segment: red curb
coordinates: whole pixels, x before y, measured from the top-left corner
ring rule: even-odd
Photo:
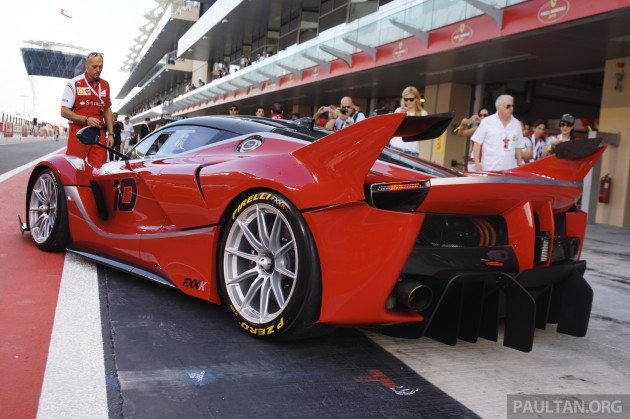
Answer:
[[[26,188],[30,171],[26,170],[0,183],[0,234],[2,238],[0,245],[0,414],[1,418],[36,418],[37,410],[47,359],[65,254],[61,253],[48,253],[37,250],[28,233],[21,236],[17,215],[25,217],[25,202]]]

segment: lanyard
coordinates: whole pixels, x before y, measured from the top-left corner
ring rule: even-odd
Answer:
[[[101,97],[101,86],[100,82],[97,82],[98,86],[98,94],[97,96],[101,103],[101,107],[102,106],[106,105]],[[85,74],[84,72],[83,77],[85,82],[90,90],[90,92],[95,94],[96,96],[96,92],[94,90],[94,89],[85,76]]]

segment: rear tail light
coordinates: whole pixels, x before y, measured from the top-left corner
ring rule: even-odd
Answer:
[[[422,182],[407,182],[403,183],[383,184],[378,184],[372,185],[373,192],[390,192],[406,190],[418,190],[423,188]]]
[[[428,181],[409,181],[405,182],[385,183],[371,184],[366,194],[366,198],[369,204],[377,208],[396,211],[409,212],[413,212],[422,203],[429,191],[429,185]]]

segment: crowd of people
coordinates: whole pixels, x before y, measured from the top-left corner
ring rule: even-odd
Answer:
[[[520,121],[513,115],[515,107],[514,98],[509,95],[501,95],[496,99],[495,106],[496,112],[491,114],[488,107],[482,107],[477,114],[462,119],[452,132],[458,136],[470,138],[472,145],[465,171],[485,171],[508,170],[552,154],[557,144],[574,138],[573,131],[575,119],[571,114],[563,114],[559,123],[560,134],[548,137],[546,131],[548,126],[546,120],[537,120],[530,124]],[[351,97],[343,96],[339,105],[320,106],[311,117],[317,125],[333,131],[341,130],[365,119],[365,115]],[[422,95],[419,89],[414,86],[407,86],[402,91],[399,104],[393,112],[398,113],[405,113],[410,116],[425,116],[429,114],[422,106]],[[293,120],[301,118],[297,112],[286,116],[281,103],[274,103],[268,115],[264,105],[257,106],[254,116]],[[401,137],[393,137],[389,143],[389,147],[416,157],[420,156],[417,142],[404,142]],[[238,105],[232,105],[228,111],[230,115],[239,115]],[[380,107],[371,114],[376,115],[390,112]]]
[[[207,82],[227,76],[240,69],[243,69],[252,65],[263,61],[272,56],[272,52],[266,50],[256,54],[256,59],[253,60],[248,57],[243,57],[239,65],[220,65],[209,75],[207,81],[199,78],[196,82],[192,79],[185,81],[176,87],[173,91],[163,94],[149,102],[131,111],[132,116],[146,111],[161,104],[170,102],[179,95],[193,91],[204,86]],[[177,60],[174,54],[168,57],[168,64],[175,65]]]
[[[482,107],[477,114],[463,119],[453,131],[456,135],[469,138],[472,143],[466,171],[485,171],[508,170],[553,154],[558,144],[574,139],[575,118],[569,114],[563,114],[559,120],[559,135],[546,136],[547,122],[543,120],[535,120],[531,126],[514,117],[515,104],[512,96],[503,93],[495,101],[496,112],[491,114],[487,107]],[[109,160],[116,159],[116,153],[126,153],[131,145],[151,132],[151,121],[149,117],[135,130],[127,115],[123,122],[118,121],[118,113],[112,112],[108,83],[100,77],[103,67],[103,54],[92,52],[85,59],[86,72],[72,79],[66,86],[62,98],[61,115],[71,122],[67,154],[82,157],[95,167],[99,167],[106,162],[108,157],[103,148],[94,146],[84,146],[76,138],[77,131],[86,126],[99,126],[104,132],[102,142],[116,151],[109,153]],[[343,96],[339,105],[320,106],[312,117],[316,124],[332,131],[341,130],[367,118],[350,96]],[[429,115],[422,105],[422,93],[414,86],[406,86],[401,93],[399,105],[393,112],[414,116],[424,116]],[[302,118],[299,113],[285,114],[283,103],[277,102],[271,106],[267,115],[265,105],[260,105],[255,109],[254,116],[294,120]],[[405,142],[399,137],[393,137],[390,142],[389,147],[413,156],[420,155],[417,142]],[[239,106],[233,103],[228,110],[228,114],[234,116],[239,115]],[[97,100],[86,101],[77,97],[77,93],[93,95]],[[379,108],[373,114],[387,113],[387,110]],[[259,59],[265,59],[267,55],[261,55]],[[198,85],[203,85],[203,81],[199,80]]]
[[[266,114],[265,106],[259,105],[254,112],[254,116],[261,117],[267,117],[273,119],[285,119],[285,114],[284,109],[282,103],[276,102],[271,106],[269,115]],[[227,112],[231,116],[239,115],[239,107],[236,105],[231,105]],[[289,114],[287,119],[292,120],[296,120],[301,118],[301,114],[294,112]]]
[[[453,132],[457,135],[470,138],[472,145],[466,168],[467,171],[479,171],[508,170],[553,154],[557,144],[574,139],[575,118],[570,114],[563,114],[559,121],[560,134],[547,136],[548,124],[546,120],[539,119],[530,124],[520,121],[513,116],[514,108],[514,98],[509,95],[500,95],[495,102],[496,113],[491,115],[486,107],[481,108],[477,114],[463,119]]]
[[[257,53],[256,60],[252,61],[247,57],[242,58],[240,66],[229,66],[225,65],[215,70],[214,74],[212,78],[215,79],[224,77],[232,73],[231,67],[236,68],[232,71],[238,71],[238,68],[242,69],[256,63],[262,62],[262,61],[271,56],[271,52],[265,50],[265,51]],[[201,87],[205,85],[205,82],[200,78],[195,84],[192,80],[186,83],[185,92],[189,92]]]

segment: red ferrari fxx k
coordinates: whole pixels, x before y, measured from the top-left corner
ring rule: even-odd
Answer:
[[[568,142],[550,157],[505,172],[464,174],[387,149],[390,138],[400,135],[406,142],[437,138],[449,125],[452,114],[418,117],[390,114],[372,117],[335,133],[314,128],[310,119],[295,123],[252,117],[199,117],[173,122],[147,136],[122,158],[95,169],[79,158],[58,154],[35,166],[27,186],[25,231],[29,229],[38,248],[47,251],[67,250],[128,273],[165,284],[198,298],[227,306],[242,329],[261,338],[284,340],[319,334],[333,326],[374,327],[386,334],[414,338],[425,335],[453,346],[459,338],[472,343],[481,337],[497,341],[501,319],[504,323],[504,345],[524,351],[531,350],[535,328],[557,322],[557,332],[578,336],[586,334],[593,292],[583,277],[586,264],[580,258],[587,218],[578,206],[584,177],[606,148],[590,140]],[[84,132],[81,141],[90,144],[99,136]]]

